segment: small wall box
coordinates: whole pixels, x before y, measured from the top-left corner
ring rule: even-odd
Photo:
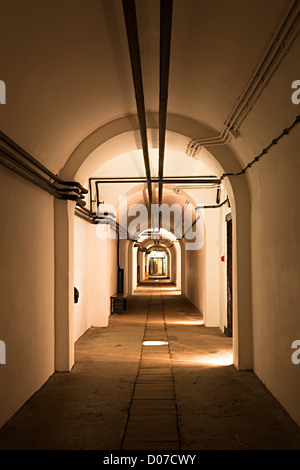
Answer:
[[[118,314],[123,314],[126,310],[127,304],[126,306],[127,294],[119,293],[115,293],[117,294],[112,295],[110,299],[111,301],[111,314],[117,313]]]

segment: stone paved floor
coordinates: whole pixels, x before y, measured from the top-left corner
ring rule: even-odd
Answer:
[[[159,287],[153,281],[139,287],[135,296],[128,301],[128,308],[124,315],[111,315],[108,328],[90,328],[76,343],[76,364],[70,373],[55,373],[47,382],[0,430],[0,449],[54,449],[145,450],[282,449],[300,449],[300,430],[275,399],[252,372],[238,372],[232,364],[231,349],[231,340],[215,328],[204,328],[198,311],[165,280]],[[163,340],[169,344],[157,346],[143,345],[143,341]]]
[[[167,330],[161,296],[152,296],[149,303],[144,335],[144,344],[142,349],[139,368],[129,413],[128,424],[124,434],[124,440],[121,450],[146,449],[180,449],[180,441],[178,429],[178,422],[175,391],[172,369]],[[163,344],[154,344],[158,342]]]

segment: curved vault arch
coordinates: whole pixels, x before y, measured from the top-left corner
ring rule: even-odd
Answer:
[[[81,141],[69,157],[59,174],[64,179],[76,179],[84,183],[89,176],[97,168],[106,161],[118,155],[141,148],[138,118],[136,113],[119,117],[100,126]],[[207,125],[194,120],[188,117],[168,112],[166,131],[166,147],[184,154],[191,139],[216,136],[218,133],[210,129]],[[201,148],[201,158],[215,173],[230,172],[243,169],[236,155],[226,146],[222,146],[222,153],[217,151],[218,145],[210,147],[214,150],[210,152],[205,148]],[[158,148],[158,136],[159,112],[147,112],[146,117],[149,124],[148,135],[149,148]]]
[[[182,290],[181,273],[182,269],[181,260],[182,259],[181,254],[183,241],[179,240],[175,243],[171,245],[168,244],[169,240],[163,240],[160,246],[161,250],[159,251],[164,251],[168,257],[168,266],[170,279],[174,281],[176,285],[176,289],[178,289],[183,293],[185,292]],[[128,292],[132,294],[136,285],[134,280],[134,276],[136,276],[136,271],[133,266],[135,262],[138,263],[138,258],[134,259],[133,254],[134,242],[124,240],[125,244],[123,247],[123,249],[127,250],[128,260],[128,270],[126,274],[126,278],[125,282],[128,286]],[[153,244],[153,239],[148,238],[141,243],[144,248],[148,248],[152,251],[158,248]],[[139,254],[145,256],[141,267],[143,268],[149,254],[150,253],[143,252]],[[142,280],[144,277],[142,273]],[[137,251],[138,256],[139,251]]]
[[[250,239],[251,228],[250,221],[250,192],[247,174],[239,177],[230,176],[224,179],[223,183],[229,197],[232,212],[233,226],[233,326],[234,333],[233,340],[233,348],[234,364],[241,369],[252,369],[252,331],[251,276]],[[133,114],[120,117],[103,125],[87,136],[72,153],[60,173],[61,177],[67,179],[75,179],[84,184],[89,175],[104,162],[122,153],[141,148],[137,115]],[[206,125],[187,117],[169,113],[167,119],[166,142],[166,148],[184,153],[190,140],[198,138],[213,136],[217,134]],[[242,166],[238,157],[229,145],[215,145],[208,148],[202,147],[199,158],[219,176],[223,173],[232,173],[241,170]],[[147,119],[150,126],[148,133],[149,147],[157,148],[158,113],[147,113]]]
[[[116,220],[124,228],[125,224],[122,223],[122,214],[126,214],[126,228],[134,227],[138,228],[138,232],[130,230],[129,231],[133,238],[152,227],[151,220],[151,211],[148,207],[146,195],[147,191],[144,185],[138,185],[134,188],[130,188],[123,196],[125,198],[121,200],[121,205],[118,203],[116,207]],[[173,204],[178,210],[177,215],[184,213],[184,207],[187,202],[187,198],[186,194],[179,194],[173,191],[174,190],[167,187],[164,190],[162,203],[172,208]],[[162,228],[174,234],[177,226],[178,229],[178,222],[172,212],[169,218],[162,217]],[[135,210],[127,216],[127,210],[130,209],[138,209],[141,204],[147,213],[147,217],[139,216]],[[192,200],[191,223],[195,222],[197,215],[195,209],[195,201]],[[183,226],[181,230],[183,235],[184,230]]]

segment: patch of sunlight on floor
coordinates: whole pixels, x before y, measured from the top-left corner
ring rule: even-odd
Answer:
[[[213,366],[228,366],[233,364],[233,356],[232,352],[225,351],[217,354],[205,354],[197,356],[195,356],[186,360],[179,362],[183,362],[187,364],[196,365],[194,364]]]

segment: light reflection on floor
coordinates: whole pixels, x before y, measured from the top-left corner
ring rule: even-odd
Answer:
[[[179,325],[196,326],[200,326],[204,324],[203,320],[167,320],[167,324],[174,325]]]
[[[233,356],[232,352],[227,351],[223,351],[216,354],[204,353],[206,354],[201,354],[184,359],[172,361],[178,363],[186,365],[186,366],[190,365],[194,366],[198,364],[199,365],[216,367],[225,366],[229,366],[233,364]]]
[[[143,341],[143,345],[146,346],[155,346],[168,345],[168,342],[164,341],[149,341],[145,340],[147,341]]]
[[[169,307],[165,312],[166,325],[171,328],[169,345],[172,353],[172,362],[174,366],[182,366],[187,367],[191,366],[208,367],[221,367],[233,365],[233,358],[231,340],[226,337],[226,343],[230,342],[230,347],[220,338],[221,341],[219,345],[219,337],[217,334],[212,348],[210,336],[199,336],[199,342],[190,342],[190,334],[196,331],[193,327],[199,328],[198,331],[203,333],[204,323],[202,316],[199,312],[192,314],[187,314],[185,310],[178,309],[179,304],[176,303],[175,309],[172,313]],[[160,281],[159,286],[152,280],[142,282],[136,289],[134,296],[151,294],[152,298],[158,296],[169,298],[170,301],[173,295],[181,295],[181,291],[177,290],[176,286],[169,281]],[[154,327],[161,322],[160,316],[156,316],[153,311],[149,319],[149,323]],[[164,362],[164,358],[159,356],[158,351],[154,346],[155,354],[155,359],[157,364]],[[157,305],[158,300],[154,299],[155,305]],[[177,327],[180,328],[180,336],[178,333]]]

